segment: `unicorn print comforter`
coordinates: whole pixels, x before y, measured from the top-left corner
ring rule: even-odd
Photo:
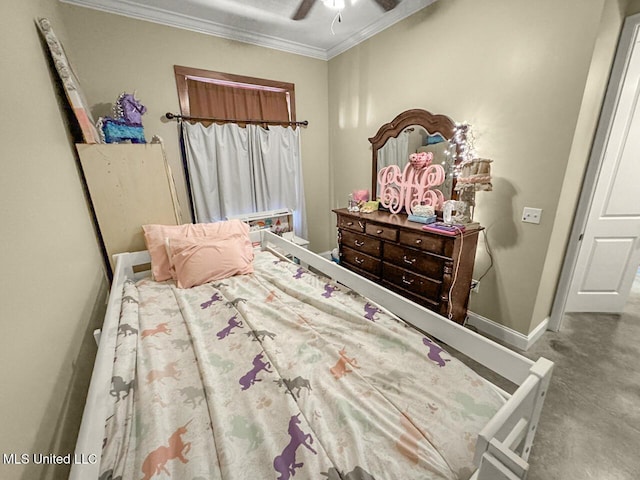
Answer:
[[[477,434],[504,402],[501,397],[471,370],[445,352],[434,341],[349,290],[267,252],[258,252],[254,261],[255,273],[183,290],[169,282],[159,283],[149,280],[125,284],[110,396],[114,404],[106,423],[100,478],[213,480],[218,479],[356,479],[468,479],[474,470],[472,459]]]

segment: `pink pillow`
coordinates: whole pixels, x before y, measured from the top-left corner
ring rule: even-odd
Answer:
[[[224,237],[234,234],[240,234],[247,237],[243,244],[247,254],[253,255],[253,249],[249,237],[249,226],[239,220],[231,220],[212,223],[200,224],[166,225],[158,225],[154,224],[142,226],[144,233],[146,245],[151,257],[152,274],[155,281],[164,281],[172,278],[170,263],[166,248],[166,238],[173,239],[195,237]]]
[[[171,261],[175,269],[176,280],[178,288],[189,288],[209,282],[226,278],[236,275],[248,274],[253,272],[253,249],[248,254],[243,245],[243,234],[232,234],[222,238],[212,237],[191,237],[170,239],[168,248],[171,253]]]

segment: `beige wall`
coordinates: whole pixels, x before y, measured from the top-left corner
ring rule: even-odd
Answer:
[[[628,3],[627,7],[625,11],[626,15],[632,15],[638,13],[640,13],[640,0],[629,0]]]
[[[584,0],[527,2],[450,0],[436,3],[337,57],[329,62],[330,133],[332,181],[332,207],[344,206],[349,190],[370,186],[370,149],[367,138],[373,136],[380,125],[408,108],[421,108],[447,114],[457,121],[467,121],[474,126],[477,149],[481,155],[493,159],[494,191],[478,193],[476,218],[485,226],[490,247],[494,255],[494,265],[482,282],[479,293],[472,296],[470,307],[476,313],[526,334],[549,314],[548,308],[540,308],[534,316],[538,292],[581,105],[599,29],[604,0]],[[523,224],[520,219],[524,206],[543,208],[541,225]],[[482,274],[490,264],[482,241],[478,249],[475,276]]]
[[[180,113],[173,68],[178,65],[294,83],[296,94],[296,112],[298,120],[309,120],[310,126],[302,130],[302,147],[303,171],[309,230],[310,248],[315,251],[327,251],[333,239],[328,213],[329,208],[328,131],[328,113],[327,62],[219,38],[65,4],[61,7],[64,22],[69,38],[67,52],[75,66],[94,116],[109,115],[112,103],[121,92],[137,90],[137,96],[149,109],[143,118],[146,138],[157,134],[164,139],[168,158],[174,174],[182,207],[188,218],[188,207],[182,165],[178,148],[178,129],[176,123],[161,120],[166,111]]]
[[[0,55],[2,62],[0,73],[0,96],[3,113],[0,119],[0,136],[2,171],[0,175],[0,201],[1,237],[0,262],[3,270],[0,291],[0,453],[71,453],[73,449],[95,353],[91,333],[103,316],[106,287],[102,261],[76,166],[72,145],[68,138],[63,111],[59,105],[34,20],[37,15],[50,18],[58,35],[66,39],[57,3],[49,0],[24,0],[0,3]],[[68,467],[11,466],[0,463],[0,479],[66,478]]]
[[[603,10],[597,38],[585,87],[571,149],[565,172],[553,228],[541,277],[530,328],[531,330],[550,313],[557,285],[563,264],[567,241],[571,232],[572,223],[581,191],[582,182],[590,154],[602,104],[606,90],[621,28],[625,18],[626,0],[606,0]]]
[[[518,2],[502,0],[447,0],[432,6],[327,63],[293,55],[60,4],[50,0],[0,2],[1,95],[3,108],[0,132],[3,171],[0,177],[2,237],[0,260],[5,272],[1,285],[0,388],[0,453],[68,453],[72,450],[95,352],[90,332],[102,320],[106,285],[100,254],[61,109],[33,20],[37,16],[48,16],[66,48],[96,115],[105,114],[120,91],[135,89],[150,111],[144,118],[147,135],[162,135],[185,202],[177,145],[177,125],[160,121],[165,110],[179,111],[172,68],[176,64],[295,82],[298,117],[312,123],[303,133],[303,154],[311,239],[316,252],[330,248],[335,240],[334,220],[328,209],[345,205],[347,192],[370,185],[370,151],[368,141],[380,125],[407,108],[424,108],[474,124],[479,152],[494,159],[495,191],[478,195],[478,219],[485,225],[496,263],[472,301],[472,310],[526,334],[547,315],[567,228],[572,209],[557,206],[560,200],[575,201],[585,160],[622,11],[615,0]],[[66,467],[0,466],[1,479],[66,478]],[[518,222],[523,206],[543,207],[543,220],[539,227]],[[476,273],[484,272],[489,262],[481,244]],[[640,11],[639,1],[629,1],[628,14]]]
[[[150,110],[145,117],[146,134],[163,136],[175,174],[181,180],[176,123],[164,123],[159,119],[166,110],[179,111],[172,68],[174,63],[253,76],[290,81],[296,84],[298,118],[310,120],[310,127],[303,131],[304,170],[311,239],[316,250],[328,250],[332,235],[328,220],[328,138],[327,63],[302,57],[73,7],[49,0],[28,0],[0,3],[0,48],[3,60],[1,93],[4,112],[0,131],[3,170],[0,178],[2,233],[0,260],[5,272],[0,290],[2,334],[0,338],[0,423],[3,433],[0,439],[0,453],[21,453],[66,454],[73,451],[96,348],[91,335],[103,318],[107,285],[103,264],[75,159],[75,152],[65,124],[64,99],[58,99],[34,21],[38,15],[49,18],[79,76],[94,113],[109,114],[110,104],[121,91],[136,89]],[[0,479],[67,478],[67,466],[0,465]]]

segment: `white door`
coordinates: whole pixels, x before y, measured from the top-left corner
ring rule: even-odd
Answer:
[[[623,310],[640,261],[640,56],[638,30],[636,30],[632,51],[622,81],[622,87],[615,106],[609,135],[606,143],[600,171],[595,189],[573,275],[565,308],[566,312],[600,312],[617,313]]]

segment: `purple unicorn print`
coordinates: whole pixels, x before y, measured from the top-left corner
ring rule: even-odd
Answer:
[[[445,351],[427,338],[423,337],[423,344],[429,347],[429,351],[428,358],[441,367],[445,367],[445,362],[449,362],[451,359],[443,359],[440,354]]]
[[[322,296],[326,298],[331,298],[334,291],[338,290],[338,287],[327,283],[327,284],[324,285],[324,290],[325,290]]]
[[[223,329],[219,332],[217,334],[218,339],[221,340],[233,333],[232,330],[237,327],[238,328],[243,328],[243,321],[237,321],[237,315],[235,315],[228,320],[228,326]]]
[[[213,294],[213,295],[209,300],[205,302],[200,305],[201,309],[205,309],[208,308],[214,303],[222,300],[222,298],[217,292]]]
[[[242,377],[240,378],[239,382],[242,387],[241,390],[246,390],[252,386],[256,382],[263,381],[257,378],[258,373],[263,370],[270,373],[272,372],[270,362],[263,362],[263,352],[254,357],[253,362],[253,368]]]
[[[297,267],[296,274],[292,277],[295,279],[300,279],[305,272],[305,269],[301,267],[299,267],[298,269]]]
[[[367,319],[371,321],[375,321],[375,316],[378,312],[382,311],[381,310],[372,304],[368,302],[364,305],[364,307],[365,315],[363,316]]]
[[[288,480],[291,476],[295,475],[295,470],[304,466],[303,462],[296,463],[295,455],[299,446],[303,445],[313,453],[317,455],[317,452],[309,445],[314,442],[312,436],[303,432],[298,425],[301,423],[298,414],[291,417],[289,422],[288,431],[290,438],[289,442],[280,455],[274,458],[273,466],[276,472],[280,474],[277,480]]]

